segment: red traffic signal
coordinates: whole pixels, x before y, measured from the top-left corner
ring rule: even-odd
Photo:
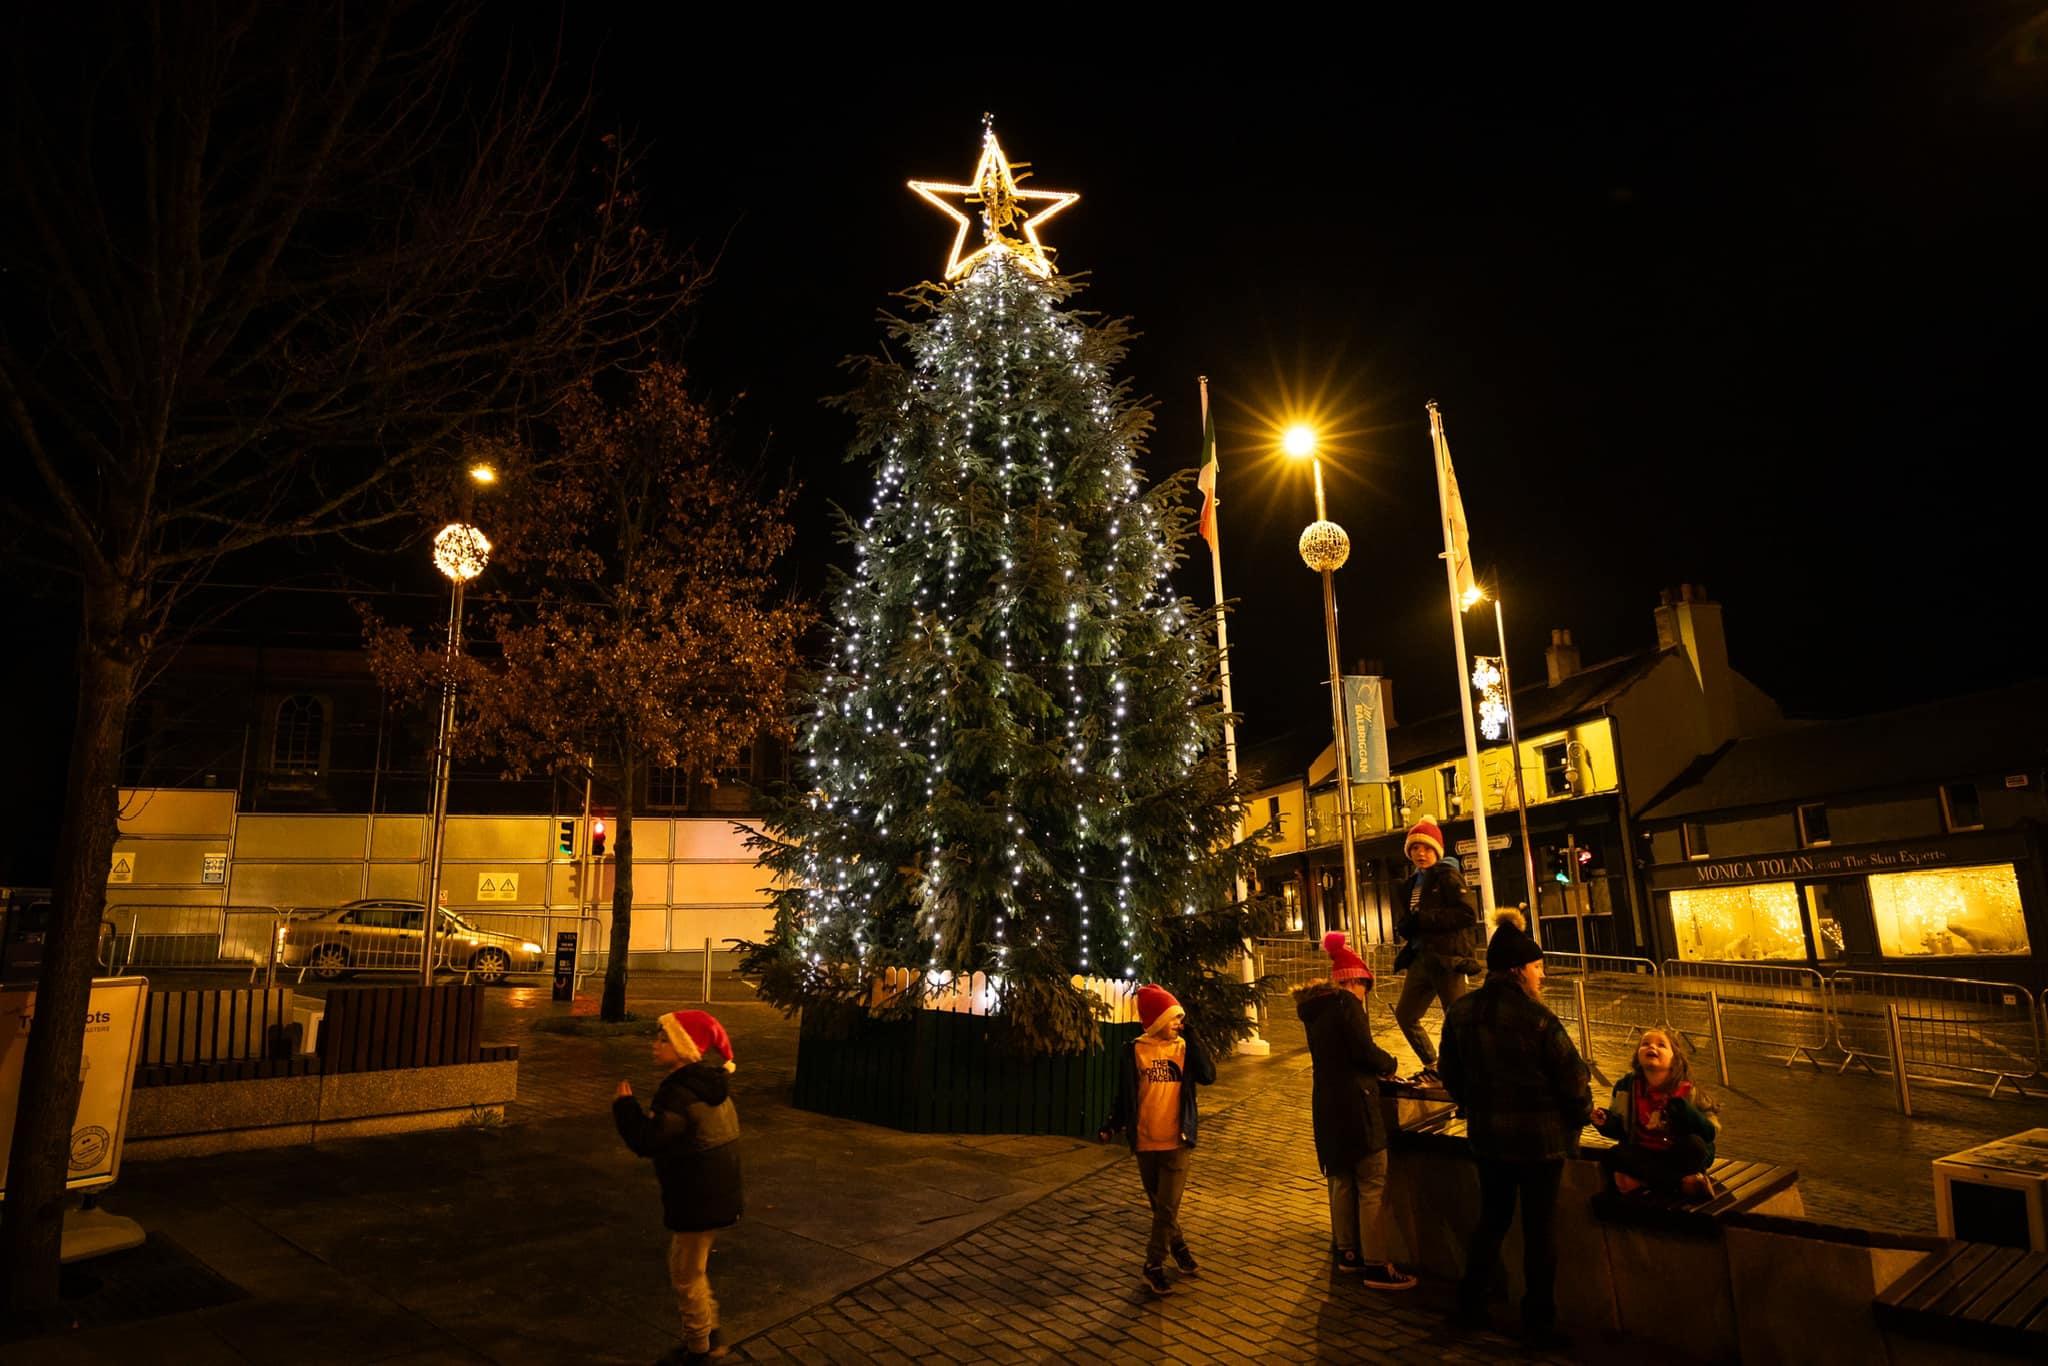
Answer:
[[[601,819],[593,819],[591,826],[591,853],[593,857],[600,858],[604,857],[607,834],[605,822]]]

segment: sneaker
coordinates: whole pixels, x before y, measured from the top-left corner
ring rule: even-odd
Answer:
[[[1402,1291],[1414,1288],[1418,1283],[1416,1276],[1405,1272],[1390,1262],[1366,1264],[1363,1270],[1362,1283],[1366,1289],[1384,1291]]]
[[[1443,1084],[1440,1076],[1433,1065],[1422,1067],[1410,1080],[1410,1084],[1419,1088],[1442,1089]]]
[[[1141,1271],[1141,1278],[1148,1292],[1154,1296],[1164,1296],[1170,1294],[1173,1288],[1165,1273],[1163,1265],[1146,1265]]]
[[[1196,1276],[1199,1271],[1198,1263],[1187,1244],[1183,1242],[1173,1246],[1169,1251],[1180,1273],[1187,1276]]]
[[[1364,1269],[1364,1264],[1358,1252],[1354,1250],[1345,1249],[1337,1251],[1333,1259],[1334,1266],[1337,1271],[1356,1274]]]

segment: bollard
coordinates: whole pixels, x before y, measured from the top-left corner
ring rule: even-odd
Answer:
[[[1732,1086],[1727,1051],[1722,1031],[1721,1008],[1717,991],[1710,990],[1708,994],[1710,1007],[1712,1037],[1719,1065],[1720,1077],[1723,1086]]]
[[[702,988],[701,1001],[707,1005],[712,1002],[712,938],[706,937],[703,945]]]
[[[1887,1002],[1885,1006],[1887,1035],[1893,1066],[1893,1076],[1896,1098],[1901,1113],[1908,1117],[1913,1115],[1902,1042],[1902,1035],[1897,1002]]]

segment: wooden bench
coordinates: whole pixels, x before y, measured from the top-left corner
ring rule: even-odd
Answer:
[[[2048,1254],[2003,1246],[1957,1241],[1933,1254],[1874,1299],[1872,1313],[1882,1328],[1912,1338],[1941,1343],[1945,1348],[2021,1356],[2038,1361],[2048,1360]]]
[[[1593,1198],[1592,1211],[1603,1221],[1696,1236],[1713,1236],[1727,1216],[1767,1210],[1779,1196],[1795,1188],[1799,1173],[1793,1168],[1757,1161],[1718,1158],[1706,1173],[1715,1190],[1707,1200],[1694,1200],[1682,1194],[1641,1192],[1627,1195],[1605,1191]]]

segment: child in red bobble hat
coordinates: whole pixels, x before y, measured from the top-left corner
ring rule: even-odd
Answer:
[[[1098,1139],[1105,1142],[1119,1130],[1126,1132],[1153,1217],[1141,1279],[1148,1292],[1158,1297],[1172,1291],[1163,1263],[1169,1251],[1182,1275],[1195,1276],[1199,1267],[1178,1224],[1178,1210],[1187,1185],[1198,1120],[1195,1087],[1215,1082],[1214,1061],[1185,1026],[1186,1011],[1165,988],[1149,984],[1140,987],[1135,997],[1143,1034],[1131,1042],[1122,1058],[1117,1099]]]
[[[705,1363],[725,1355],[718,1328],[718,1309],[708,1278],[708,1260],[717,1231],[735,1225],[742,1209],[738,1119],[728,1086],[734,1068],[732,1043],[720,1022],[704,1010],[687,1010],[661,1015],[653,1043],[653,1061],[668,1070],[655,1095],[651,1113],[641,1110],[627,1081],[618,1084],[613,1112],[620,1135],[634,1153],[653,1159],[661,1190],[665,1225],[671,1233],[667,1260],[684,1327],[685,1343],[664,1362]]]

